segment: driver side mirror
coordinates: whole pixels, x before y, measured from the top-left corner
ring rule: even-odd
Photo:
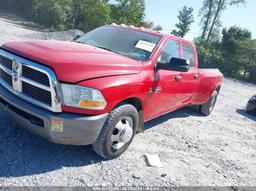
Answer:
[[[173,58],[175,57],[171,58],[170,62],[168,63],[157,63],[156,69],[158,70],[160,69],[174,71],[184,72],[188,72],[189,70],[189,61],[184,59],[178,58]]]

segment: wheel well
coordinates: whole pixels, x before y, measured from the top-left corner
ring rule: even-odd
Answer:
[[[137,132],[143,132],[144,130],[144,115],[142,101],[138,98],[130,98],[125,100],[124,100],[119,104],[123,103],[127,103],[132,105],[137,109],[139,116],[139,122]]]
[[[123,102],[128,103],[134,106],[138,111],[139,113],[139,111],[143,111],[143,108],[141,100],[138,98],[130,98],[128,99],[121,102]]]

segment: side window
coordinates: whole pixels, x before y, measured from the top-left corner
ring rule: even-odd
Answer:
[[[190,61],[190,67],[194,67],[195,65],[195,63],[194,50],[192,45],[183,44],[184,58],[185,59]]]
[[[179,42],[174,40],[170,40],[172,41],[168,42],[166,46],[163,51],[158,60],[158,62],[163,63],[169,63],[172,57],[180,58],[178,57],[180,57],[180,53]]]

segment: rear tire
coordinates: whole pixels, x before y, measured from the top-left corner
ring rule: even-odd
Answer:
[[[217,100],[218,94],[217,90],[216,92],[215,90],[209,101],[206,103],[202,105],[201,106],[200,111],[203,115],[207,116],[211,114],[215,106]]]
[[[118,157],[127,150],[133,139],[136,133],[139,121],[139,117],[137,109],[133,106],[129,104],[123,104],[111,111],[105,124],[97,140],[93,145],[93,149],[97,154],[106,159],[112,159]]]

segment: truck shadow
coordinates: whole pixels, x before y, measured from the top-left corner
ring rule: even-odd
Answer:
[[[256,121],[256,113],[249,113],[245,110],[241,109],[237,109],[236,112],[240,115],[250,119],[254,121]]]
[[[71,146],[59,145],[50,143],[46,140],[36,135],[32,134],[26,130],[20,127],[15,123],[10,120],[7,116],[3,117],[0,111],[0,120],[2,121],[0,127],[0,177],[19,177],[32,175],[39,174],[69,167],[78,167],[85,166],[93,164],[96,164],[104,160],[95,154],[90,146]]]
[[[19,177],[40,174],[68,167],[80,167],[99,163],[104,160],[94,153],[91,146],[69,146],[52,144],[36,135],[32,134],[26,130],[20,127],[4,114],[0,112],[0,118],[1,122],[0,129],[0,177]],[[191,116],[200,116],[197,112],[187,109],[182,109],[168,114],[146,123],[146,130],[163,123],[172,118],[183,118]]]
[[[163,123],[164,123],[169,120],[173,118],[186,118],[192,116],[203,117],[203,115],[202,115],[196,111],[189,108],[182,108],[182,109],[171,112],[164,115],[155,119],[151,120],[150,121],[145,123],[145,130],[147,130]]]

